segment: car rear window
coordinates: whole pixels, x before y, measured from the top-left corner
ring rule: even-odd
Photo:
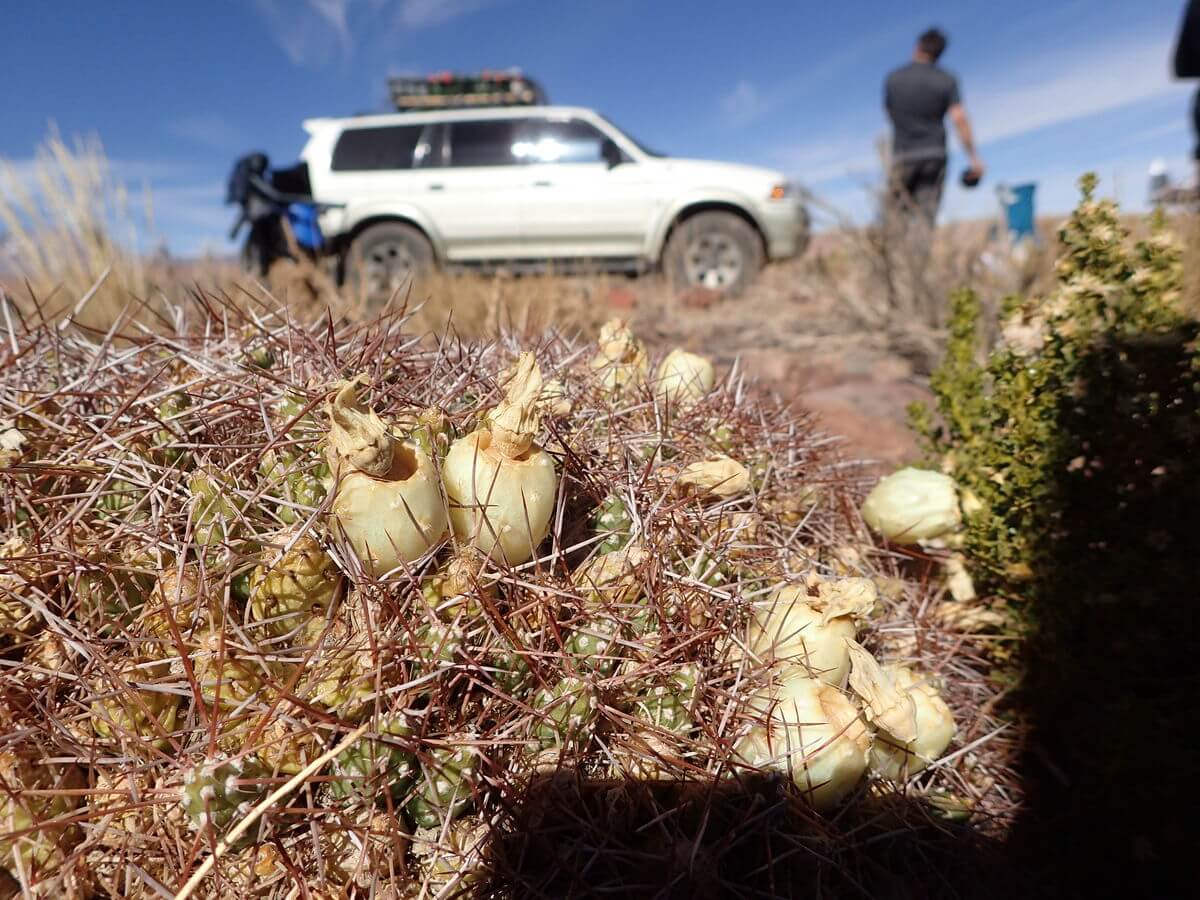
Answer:
[[[332,160],[332,171],[362,171],[412,169],[414,152],[423,130],[423,125],[390,126],[346,129],[341,135],[335,147]]]
[[[450,156],[449,165],[458,167],[511,165],[519,163],[515,150],[521,120],[503,119],[459,122],[452,123],[450,131]]]

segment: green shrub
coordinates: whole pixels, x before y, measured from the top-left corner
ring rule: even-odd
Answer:
[[[1062,252],[1056,267],[1057,287],[1045,297],[1005,300],[1000,343],[980,362],[981,305],[973,291],[963,289],[954,298],[946,356],[930,380],[941,421],[923,404],[910,407],[910,421],[923,438],[930,461],[954,477],[962,490],[967,518],[964,550],[977,583],[996,593],[1024,596],[1035,594],[1051,568],[1062,569],[1061,547],[1078,516],[1079,502],[1101,479],[1123,480],[1113,490],[1135,494],[1193,459],[1200,446],[1197,407],[1197,324],[1183,312],[1181,248],[1160,214],[1154,215],[1149,236],[1131,247],[1114,202],[1095,198],[1096,177],[1089,174],[1081,178],[1082,201],[1059,231]],[[1106,533],[1109,543],[1143,546],[1135,521],[1122,522],[1119,498],[1115,508],[1098,509],[1092,523],[1105,522],[1127,535]],[[1119,446],[1141,446],[1136,454],[1101,447],[1096,434],[1119,432]]]

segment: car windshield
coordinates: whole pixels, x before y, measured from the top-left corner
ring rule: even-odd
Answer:
[[[601,118],[611,127],[622,134],[625,138],[638,147],[639,150],[648,156],[662,158],[668,155],[650,148],[632,136],[629,132],[615,124],[612,120],[602,114]]]

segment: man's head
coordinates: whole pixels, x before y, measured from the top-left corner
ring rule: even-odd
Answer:
[[[919,60],[933,63],[937,61],[946,48],[947,40],[945,34],[936,28],[930,28],[919,36],[914,55]]]

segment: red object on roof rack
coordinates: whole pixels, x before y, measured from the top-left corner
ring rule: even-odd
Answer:
[[[484,70],[475,74],[466,74],[443,71],[424,76],[402,76],[389,78],[388,83],[392,101],[398,111],[409,111],[431,109],[540,105],[548,102],[545,92],[536,81],[514,69],[503,71]]]

